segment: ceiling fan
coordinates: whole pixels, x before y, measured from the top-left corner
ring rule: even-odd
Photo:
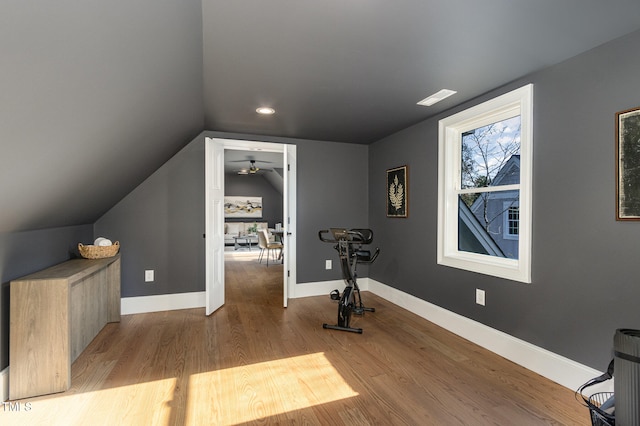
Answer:
[[[255,174],[259,171],[264,171],[271,172],[271,170],[267,169],[261,169],[256,166],[256,160],[249,160],[250,164],[249,168],[244,168],[240,169],[237,173],[240,175],[251,175]],[[272,162],[266,161],[258,161],[261,162],[266,163],[270,163]]]

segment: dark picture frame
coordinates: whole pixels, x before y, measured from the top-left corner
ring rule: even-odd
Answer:
[[[408,166],[405,165],[400,167],[389,169],[387,171],[386,199],[387,213],[387,217],[394,218],[404,218],[408,217]]]
[[[616,220],[625,221],[640,221],[640,106],[632,109],[616,112]]]

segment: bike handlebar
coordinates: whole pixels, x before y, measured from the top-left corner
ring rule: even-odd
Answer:
[[[365,263],[369,264],[374,262],[378,256],[380,251],[377,247],[372,256],[370,250],[364,250],[360,248],[363,244],[366,245],[371,244],[373,239],[373,232],[369,229],[353,229],[349,230],[342,228],[331,228],[328,230],[320,230],[318,233],[319,239],[324,242],[337,244],[334,248],[339,251],[340,243],[345,243],[350,246],[355,245],[361,246],[354,249],[353,254],[356,258],[358,263]]]
[[[368,244],[373,237],[366,238],[360,230],[349,230],[341,228],[330,228],[330,230],[320,230],[318,233],[319,239],[324,242],[331,243],[337,243],[341,241],[345,241],[352,244]],[[333,239],[327,238],[323,235],[331,233],[333,235]]]

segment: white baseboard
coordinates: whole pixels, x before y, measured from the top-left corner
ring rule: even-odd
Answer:
[[[450,311],[389,286],[368,278],[360,278],[359,285],[362,291],[367,290],[449,331],[520,365],[570,389],[574,390],[587,381],[603,373],[562,356]],[[205,306],[206,298],[205,292],[175,294],[122,298],[122,315],[180,309],[200,308]],[[345,283],[341,280],[297,284],[290,299],[322,295],[327,295],[336,288],[342,291]],[[606,391],[613,391],[613,381],[611,380],[589,389],[591,392]],[[4,388],[8,389],[8,367],[0,375]]]
[[[162,311],[205,307],[206,303],[206,292],[200,292],[182,293],[121,298],[121,315],[145,313]],[[343,280],[330,281],[311,283],[303,283],[294,286],[294,294],[289,295],[291,299],[305,297],[323,295],[328,295],[334,289],[342,289],[345,285]],[[364,291],[366,286],[360,285]]]
[[[121,314],[125,315],[172,310],[198,308],[205,307],[206,301],[206,292],[196,292],[158,295],[134,297],[129,297],[121,298]]]
[[[155,312],[169,310],[187,309],[205,307],[206,303],[206,292],[202,292],[182,293],[121,298],[121,315]],[[320,282],[303,283],[293,286],[293,290],[289,296],[290,299],[314,296],[324,295],[328,296],[331,291],[335,289],[342,291],[345,285],[344,279]],[[368,289],[368,278],[363,278],[358,281],[360,289],[364,291]]]
[[[8,401],[9,395],[9,367],[7,367],[0,372],[0,402]]]
[[[601,372],[512,336],[460,315],[452,312],[369,278],[367,285],[369,291],[449,331],[545,377],[572,390],[576,390],[579,386],[591,379],[602,374]],[[590,392],[607,391],[613,391],[613,381],[609,380],[603,384],[589,388]]]
[[[331,291],[338,288],[341,292],[345,285],[344,280],[334,280],[330,281],[307,283],[301,283],[294,286],[294,295],[289,294],[290,298],[296,298],[325,295],[328,296]],[[359,287],[363,290],[362,286]]]

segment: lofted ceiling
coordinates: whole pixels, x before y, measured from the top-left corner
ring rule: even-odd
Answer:
[[[263,174],[270,173],[275,169],[281,169],[283,166],[283,154],[274,152],[254,151],[230,150],[225,150],[225,173],[231,173],[235,174],[243,169],[248,170],[251,165],[251,160],[255,161],[255,165],[258,169],[258,174]]]
[[[367,144],[530,73],[556,63],[640,28],[640,2],[636,0],[336,0],[306,1],[284,0],[138,0],[33,2],[5,0],[0,17],[0,177],[0,233],[92,223],[204,130]],[[417,106],[416,102],[443,88],[458,90],[457,94],[431,107]],[[275,107],[275,115],[261,117],[254,111],[261,106]]]
[[[284,157],[282,153],[258,151],[225,150],[224,161],[225,173],[239,176],[250,181],[256,179],[264,179],[277,191],[281,194],[283,193],[283,171]],[[254,173],[250,172],[252,165],[251,161],[253,161]]]

